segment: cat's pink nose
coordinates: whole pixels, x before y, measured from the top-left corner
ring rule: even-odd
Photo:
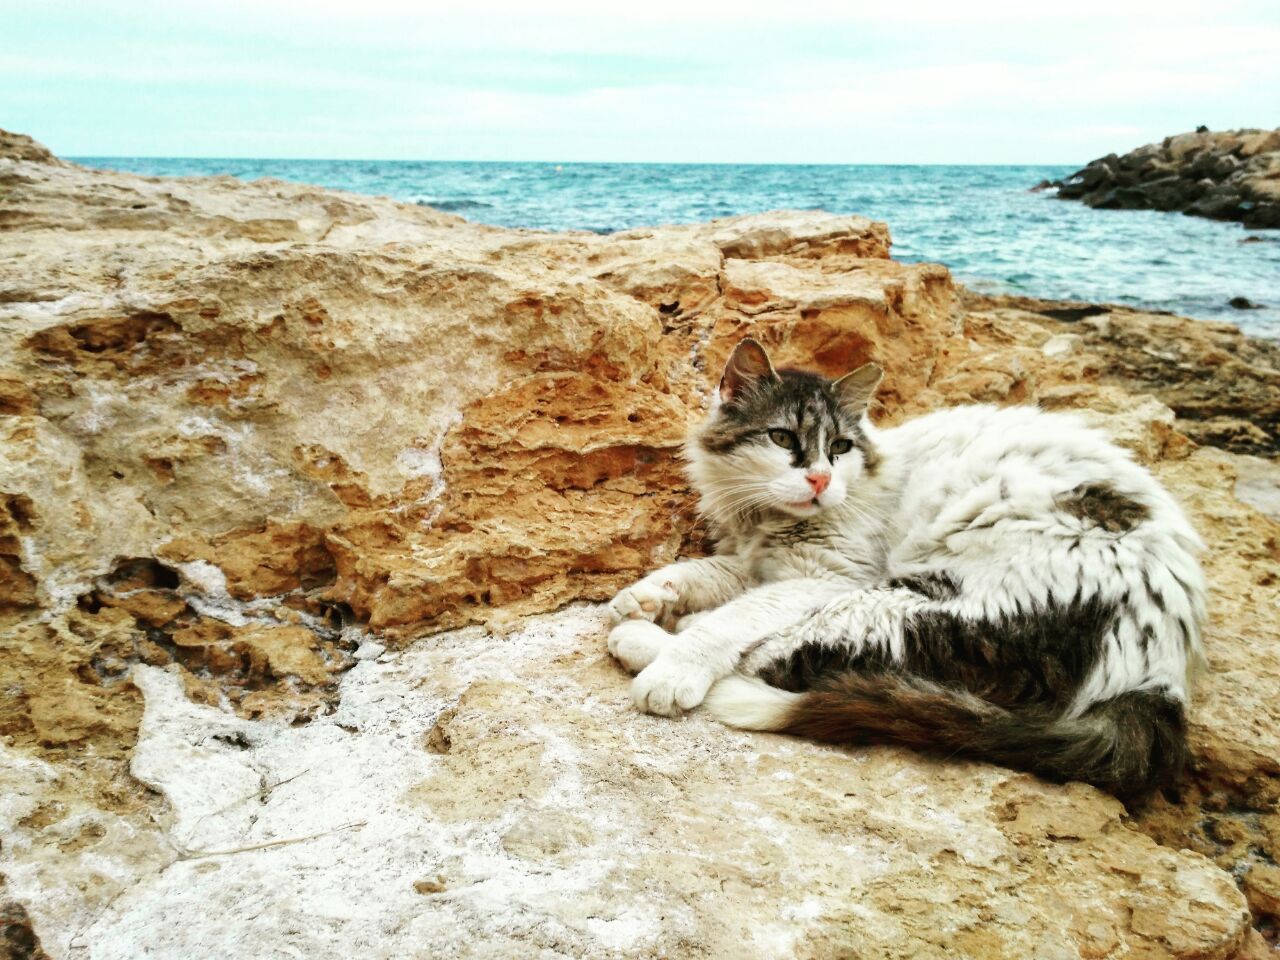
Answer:
[[[827,488],[830,482],[830,474],[807,474],[806,479],[813,490],[815,496],[821,495],[823,491]]]

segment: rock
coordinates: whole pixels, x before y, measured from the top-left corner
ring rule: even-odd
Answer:
[[[1244,885],[1247,897],[1253,910],[1260,915],[1280,920],[1280,868],[1273,864],[1259,864],[1252,867],[1244,877]]]
[[[1233,458],[1237,477],[1234,491],[1237,499],[1275,520],[1280,520],[1280,465],[1276,461],[1247,455],[1238,455]]]
[[[6,897],[3,880],[0,878],[0,956],[14,960],[49,960],[49,955],[43,950],[38,937],[32,928],[29,916],[22,905]]]
[[[1266,505],[1266,471],[1188,440],[1271,457],[1277,446],[1277,348],[1230,327],[1100,305],[976,297],[956,288],[944,267],[892,262],[887,227],[861,218],[787,212],[604,236],[493,229],[425,208],[273,181],[168,180],[92,171],[38,157],[0,160],[7,229],[0,233],[0,739],[0,865],[13,928],[53,956],[346,955],[362,946],[395,955],[917,955],[1229,957],[1256,944],[1236,877],[1280,843],[1270,817],[1280,781],[1277,522],[1241,502]],[[1206,535],[1216,605],[1209,641],[1214,670],[1193,713],[1197,767],[1182,793],[1130,813],[1095,789],[886,749],[845,750],[725,730],[695,715],[678,724],[633,713],[625,674],[603,653],[603,621],[593,603],[660,563],[705,549],[678,457],[687,426],[702,416],[730,346],[749,331],[782,361],[836,374],[873,359],[888,372],[875,416],[886,424],[946,404],[974,400],[1082,409],[1164,479]]]
[[[1240,191],[1235,184],[1217,184],[1207,188],[1199,198],[1186,206],[1184,212],[1191,215],[1221,220],[1242,220],[1245,212]]]
[[[1169,176],[1147,182],[1142,189],[1134,192],[1141,208],[1152,207],[1159,210],[1166,211],[1181,210],[1195,200],[1207,189],[1202,180],[1190,180],[1177,176]]]
[[[1081,349],[1084,340],[1079,334],[1058,334],[1047,340],[1041,349],[1045,356],[1051,358],[1059,358],[1071,355]]]
[[[386,652],[386,646],[371,640],[364,640],[352,656],[357,660],[365,660],[376,659]]]
[[[1215,133],[1198,127],[1196,132],[1166,138],[1159,144],[1148,144],[1119,157],[1114,154],[1095,160],[1063,180],[1041,183],[1035,190],[1055,187],[1059,199],[1076,199],[1096,208],[1177,210],[1208,218],[1240,221],[1250,228],[1280,228],[1280,183],[1273,172],[1280,163],[1280,131],[1240,130]]]
[[[1056,183],[1059,189],[1058,196],[1073,199],[1081,197],[1098,189],[1115,180],[1115,171],[1104,158],[1093,163],[1064,180]]]
[[[1084,199],[1089,206],[1098,209],[1143,209],[1148,205],[1146,195],[1143,190],[1128,185],[1098,192]]]
[[[33,163],[52,164],[62,164],[44,145],[26,135],[0,130],[0,158]]]
[[[1252,229],[1280,229],[1280,203],[1270,202],[1261,202],[1252,205],[1246,209],[1243,222],[1246,227]]]
[[[427,895],[441,893],[448,889],[446,880],[443,875],[438,875],[434,878],[422,879],[414,882],[413,887],[416,892],[423,895]]]
[[[1254,309],[1260,309],[1264,306],[1254,302],[1243,296],[1231,297],[1227,304],[1235,309],[1243,310]]]
[[[1228,956],[1247,934],[1243,898],[1229,876],[1198,855],[1163,848],[1125,824],[1121,804],[1081,785],[1058,787],[982,764],[933,762],[891,749],[840,750],[780,737],[733,732],[696,715],[677,725],[633,713],[624,674],[600,648],[600,615],[581,608],[530,620],[504,640],[476,628],[438,636],[386,663],[364,662],[345,677],[338,711],[303,727],[247,722],[187,701],[178,678],[157,668],[138,668],[148,708],[131,769],[171,805],[165,854],[148,863],[110,843],[113,821],[81,846],[27,853],[25,876],[40,868],[72,882],[97,870],[130,887],[128,894],[98,906],[91,892],[34,901],[31,916],[49,951],[63,957],[77,936],[98,956],[347,955],[353,944],[375,943],[387,955],[458,956],[836,956],[949,956],[1071,956],[1127,950],[1151,956]],[[441,724],[448,730],[444,752],[409,747]]]
[[[1058,336],[1081,337],[1081,358],[1077,367],[1053,375],[1092,379],[1158,398],[1178,415],[1178,429],[1201,443],[1241,453],[1274,457],[1280,450],[1280,346],[1273,341],[1247,337],[1230,324],[1189,320],[1169,314],[1153,313],[1120,306],[1037,300],[1018,296],[981,296],[967,291],[963,298],[973,332],[1012,343],[1038,336],[1046,338],[1042,350]],[[1023,358],[1024,363],[1040,362]]]
[[[1257,156],[1273,154],[1280,151],[1280,130],[1265,131],[1261,130],[1241,131],[1240,144],[1238,150],[1240,156],[1250,159]]]

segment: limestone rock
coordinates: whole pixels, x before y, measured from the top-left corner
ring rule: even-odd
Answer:
[[[1198,442],[1242,453],[1273,457],[1280,452],[1280,343],[1243,335],[1236,326],[1111,305],[1039,300],[1016,296],[985,296],[967,292],[962,296],[972,326],[1011,339],[1027,338],[1037,328],[1050,335],[1042,348],[1047,351],[1060,338],[1073,337],[1091,358],[1078,369],[1081,377],[1113,384],[1133,393],[1152,395],[1173,409],[1179,419],[1179,429]]]
[[[0,130],[0,158],[4,158],[37,163],[56,164],[61,163],[46,147],[27,135]]]
[[[887,227],[861,218],[787,212],[603,236],[492,229],[424,208],[274,181],[170,180],[82,170],[11,137],[0,159],[6,205],[0,240],[0,813],[1,917],[53,957],[399,953],[470,956],[971,955],[1227,957],[1256,947],[1239,875],[1261,920],[1278,850],[1280,527],[1236,497],[1265,505],[1270,460],[1240,461],[1226,450],[1275,455],[1277,375],[1274,349],[1229,329],[1102,306],[968,298],[941,267],[892,262]],[[702,416],[731,344],[750,332],[779,360],[836,374],[873,359],[888,371],[875,415],[886,424],[955,401],[1025,402],[1084,410],[1166,480],[1206,536],[1216,605],[1208,639],[1214,670],[1194,711],[1197,766],[1185,789],[1126,820],[1118,803],[1092,789],[891,750],[842,750],[634,714],[625,676],[604,653],[600,616],[587,606],[659,564],[705,548],[678,457],[688,425]]]
[[[413,646],[388,663],[364,661],[346,674],[337,712],[302,727],[247,721],[188,700],[176,675],[150,666],[137,668],[147,705],[132,773],[167,799],[172,810],[155,853],[113,844],[117,820],[102,813],[70,815],[38,834],[28,826],[14,830],[20,864],[9,868],[22,889],[55,873],[76,894],[33,900],[28,908],[50,955],[64,956],[82,942],[94,957],[271,955],[340,956],[353,952],[453,957],[862,956],[1230,956],[1249,931],[1243,898],[1228,875],[1197,854],[1163,848],[1125,823],[1121,804],[1081,785],[1060,787],[980,764],[930,761],[892,749],[839,750],[782,737],[734,732],[696,715],[676,723],[633,713],[625,675],[601,648],[602,619],[588,608],[526,621],[505,639],[472,627]],[[87,879],[98,870],[122,893],[106,902]],[[40,789],[19,786],[18,804],[33,807]],[[83,835],[83,843],[58,850],[52,839]]]
[[[13,222],[0,239],[0,375],[7,414],[0,434],[9,455],[0,484],[0,605],[20,616],[61,623],[71,609],[104,606],[137,620],[139,658],[184,663],[239,703],[244,684],[276,683],[285,675],[320,688],[317,672],[262,671],[239,653],[256,645],[211,634],[210,619],[236,630],[285,623],[310,632],[320,661],[345,669],[341,627],[358,619],[393,641],[473,621],[504,621],[580,598],[603,599],[629,580],[699,543],[677,454],[691,420],[699,418],[730,345],[749,328],[791,362],[817,361],[832,374],[875,357],[891,371],[890,390],[909,397],[923,387],[929,369],[914,361],[948,334],[933,318],[949,314],[955,291],[942,267],[893,264],[886,227],[861,218],[792,213],[617,235],[564,237],[475,226],[428,209],[276,182],[162,180],[12,158],[0,162]],[[131,583],[142,562],[160,585]]]

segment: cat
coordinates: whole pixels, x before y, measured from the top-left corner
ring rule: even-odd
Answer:
[[[621,591],[610,603],[609,651],[633,673],[632,700],[643,711],[671,717],[701,705],[720,722],[746,729],[780,731],[836,743],[891,743],[1028,770],[1055,781],[1087,781],[1122,798],[1138,797],[1176,778],[1187,758],[1186,709],[1193,682],[1201,669],[1206,587],[1196,558],[1203,545],[1177,505],[1148,472],[1077,417],[1026,407],[965,406],[933,412],[891,429],[874,428],[866,414],[882,373],[871,363],[833,381],[809,372],[775,369],[761,344],[744,338],[730,355],[710,416],[686,444],[689,474],[718,547],[714,556],[676,562]]]

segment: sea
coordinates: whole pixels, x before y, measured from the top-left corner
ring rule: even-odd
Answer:
[[[269,177],[392,198],[452,212],[474,221],[504,226],[602,233],[787,208],[863,215],[889,223],[897,260],[943,262],[962,282],[979,291],[1121,304],[1234,323],[1253,335],[1280,337],[1280,231],[1249,231],[1238,225],[1155,211],[1102,211],[1029,189],[1041,181],[1066,177],[1074,167],[1029,165],[794,165],[396,161],[79,157],[83,165],[150,175],[199,176],[226,174],[248,180]],[[1230,306],[1235,297],[1260,305],[1252,310]]]

